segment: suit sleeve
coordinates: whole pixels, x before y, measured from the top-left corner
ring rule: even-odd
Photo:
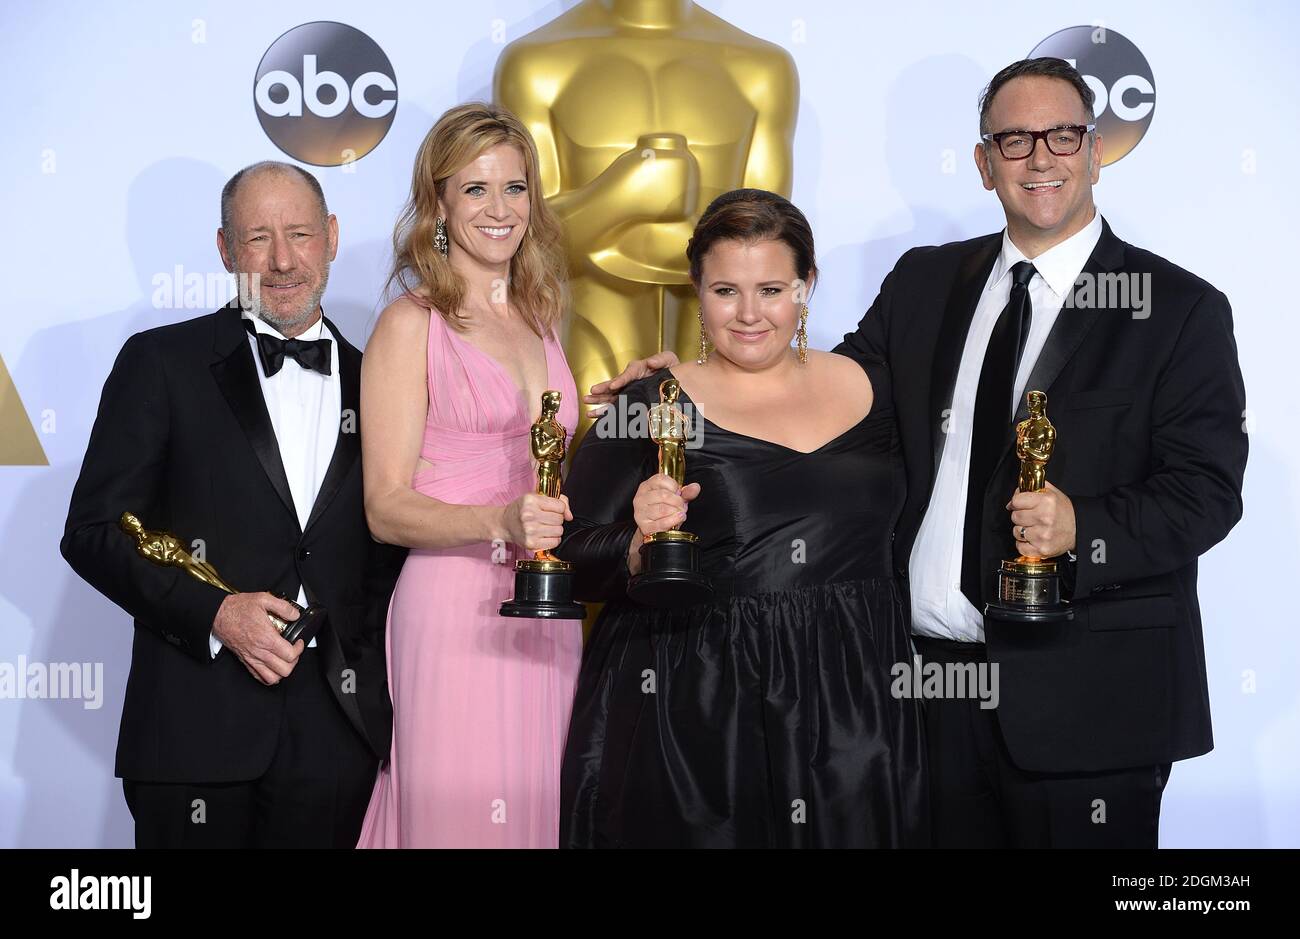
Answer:
[[[1151,474],[1142,482],[1120,487],[1102,495],[1075,499],[1077,559],[1073,598],[1087,597],[1098,585],[1122,583],[1167,573],[1189,564],[1226,536],[1242,515],[1242,487],[1249,443],[1244,425],[1245,391],[1237,357],[1230,306],[1224,294],[1212,289],[1201,296],[1192,309],[1157,386],[1152,406]]]
[[[608,601],[625,597],[628,578],[627,553],[638,528],[633,518],[632,500],[640,484],[655,472],[655,447],[649,439],[630,438],[606,431],[603,418],[590,428],[577,450],[564,487],[574,519],[566,524],[562,541],[555,554],[575,565],[575,594],[577,599],[588,601]],[[611,417],[624,412],[626,397],[621,397],[607,412]]]
[[[378,651],[379,656],[385,656],[385,636],[387,616],[396,583],[409,552],[406,547],[387,544],[375,541],[372,537],[364,582],[365,617],[362,635],[365,643]]]
[[[356,688],[361,706],[361,724],[358,728],[370,742],[374,752],[384,760],[388,759],[392,741],[392,706],[387,677],[387,648],[386,637],[388,613],[395,586],[408,553],[408,548],[377,542],[372,537],[363,586],[364,598],[360,621],[353,641],[349,642],[345,651],[343,665],[352,668],[358,678]]]
[[[117,527],[122,512],[132,511],[148,526],[161,515],[160,502],[169,468],[168,451],[170,417],[164,366],[155,342],[146,334],[136,334],[125,343],[104,386],[81,472],[74,487],[60,551],[76,573],[144,626],[201,662],[211,662],[209,635],[218,609],[227,594],[218,588],[205,584],[179,569],[159,566],[137,554],[133,541]]]

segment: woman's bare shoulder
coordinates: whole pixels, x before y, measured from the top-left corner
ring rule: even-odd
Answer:
[[[367,350],[402,346],[426,340],[432,316],[438,314],[409,295],[404,295],[397,298],[381,311],[367,345]]]
[[[386,324],[395,329],[409,329],[417,326],[426,327],[435,311],[427,304],[410,294],[403,294],[388,304],[380,314],[378,319],[377,328]]]
[[[865,369],[856,360],[837,353],[818,350],[808,350],[808,364],[816,369],[818,377],[838,389],[843,389],[842,393],[851,393],[855,392],[871,394],[872,384]]]
[[[672,374],[680,379],[685,378],[697,377],[701,372],[701,366],[694,360],[687,360],[671,366],[671,370]]]

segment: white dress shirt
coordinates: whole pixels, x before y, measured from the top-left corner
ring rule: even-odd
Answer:
[[[303,367],[295,360],[286,357],[281,368],[275,375],[268,377],[262,367],[255,336],[248,336],[263,395],[277,442],[300,526],[305,528],[335,448],[340,430],[341,410],[341,390],[339,372],[339,338],[326,329],[323,316],[296,338],[303,341],[331,338],[331,374],[327,376]],[[269,324],[245,311],[243,317],[253,322],[256,332],[287,338]],[[214,658],[223,646],[213,634],[209,645]],[[296,600],[300,606],[307,606],[306,590],[301,586]],[[313,637],[308,647],[317,645]]]
[[[937,469],[935,485],[910,555],[909,568],[913,633],[926,637],[984,642],[982,611],[976,610],[961,590],[963,539],[971,447],[971,430],[980,374],[991,333],[1010,296],[1012,266],[1027,259],[1004,231],[1001,250],[978,301],[960,360],[948,422],[948,431]],[[1086,227],[1032,260],[1037,272],[1028,285],[1032,308],[1031,326],[1008,405],[1008,417],[1013,416],[1030,374],[1065,301],[1101,235],[1103,221],[1098,211]]]

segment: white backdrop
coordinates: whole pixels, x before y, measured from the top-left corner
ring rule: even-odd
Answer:
[[[130,620],[68,570],[56,548],[104,379],[122,342],[135,331],[204,313],[226,296],[156,305],[156,276],[221,272],[214,244],[220,186],[235,170],[255,160],[283,157],[262,131],[252,107],[253,76],[263,53],[283,31],[312,20],[337,20],[362,30],[384,48],[395,70],[400,99],[392,129],[377,149],[349,168],[317,169],[343,239],[324,305],[351,340],[363,345],[376,313],[393,221],[406,193],[415,149],[437,115],[456,102],[490,96],[492,70],[503,45],[557,16],[571,3],[227,2],[42,3],[8,0],[0,11],[0,100],[6,128],[0,154],[0,263],[6,295],[0,320],[0,352],[48,458],[49,466],[0,466],[0,663],[102,663],[101,701],[0,699],[0,846],[126,846],[132,825],[111,766],[132,638]],[[969,237],[1001,228],[1000,206],[980,185],[972,160],[978,92],[995,71],[1062,27],[1101,22],[1138,44],[1154,72],[1158,96],[1151,128],[1132,154],[1103,170],[1097,202],[1119,236],[1167,257],[1224,289],[1232,303],[1252,414],[1245,519],[1202,563],[1200,580],[1216,750],[1175,766],[1165,797],[1161,843],[1167,846],[1300,846],[1300,617],[1286,588],[1297,576],[1299,455],[1292,388],[1298,335],[1296,306],[1283,286],[1294,273],[1300,205],[1293,173],[1300,144],[1294,69],[1300,13],[1289,3],[1002,2],[995,8],[952,0],[885,5],[806,0],[706,0],[702,5],[746,31],[790,49],[801,81],[793,197],[814,223],[823,273],[809,320],[813,344],[826,349],[857,321],[897,256],[910,246]]]

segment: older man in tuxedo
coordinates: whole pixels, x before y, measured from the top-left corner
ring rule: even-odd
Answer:
[[[1206,281],[1116,237],[1093,204],[1104,145],[1093,123],[1093,94],[1075,68],[1057,58],[1015,62],[994,76],[980,102],[981,139],[973,152],[985,189],[997,192],[1007,220],[1004,231],[962,242],[910,250],[897,262],[868,313],[835,351],[860,359],[883,355],[890,364],[908,482],[906,502],[895,532],[895,572],[909,583],[914,644],[924,660],[946,666],[998,664],[999,706],[987,710],[976,697],[940,697],[926,702],[934,833],[939,846],[1157,846],[1160,799],[1173,762],[1205,753],[1213,747],[1197,586],[1197,558],[1227,535],[1240,516],[1247,441],[1243,426],[1245,398],[1227,299]],[[999,561],[1021,554],[1060,558],[1072,622],[1013,626],[982,615],[995,594]],[[1025,391],[1045,391],[1057,435],[1044,492],[1018,492],[1013,427],[1026,416]],[[618,379],[592,388],[593,404],[645,371],[676,361],[665,354],[631,365]]]
[[[214,313],[136,334],[126,342],[109,376],[71,503],[61,550],[77,573],[132,616],[136,628],[115,766],[136,824],[136,846],[354,846],[379,762],[389,751],[391,720],[382,637],[387,605],[404,553],[372,540],[363,511],[358,413],[361,354],[324,315],[320,304],[338,242],[338,225],[314,176],[291,164],[264,162],[236,173],[223,190],[217,245],[226,268],[241,275],[241,297]],[[137,515],[146,528],[173,532],[242,593],[229,594],[176,567],[159,566],[142,557],[117,523],[125,510]],[[286,642],[267,614],[293,621],[299,614],[286,598],[325,609],[325,625],[309,644]]]

